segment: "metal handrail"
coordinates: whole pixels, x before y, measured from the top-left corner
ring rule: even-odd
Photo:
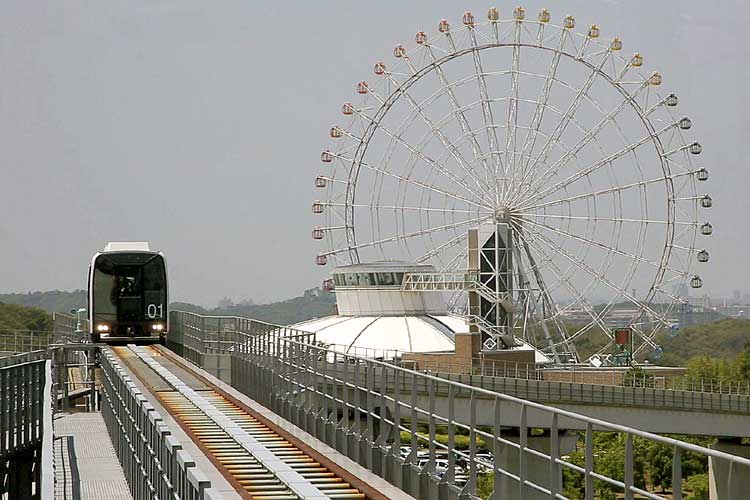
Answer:
[[[724,381],[717,379],[692,377],[687,375],[652,375],[646,371],[621,378],[615,374],[619,371],[627,371],[627,368],[609,367],[609,378],[599,378],[595,384],[584,380],[576,379],[578,374],[586,372],[590,368],[574,365],[555,365],[553,369],[562,370],[571,375],[571,380],[555,380],[547,378],[546,371],[550,368],[543,364],[489,360],[482,356],[463,359],[457,362],[427,360],[426,356],[434,353],[419,353],[424,358],[425,371],[440,374],[472,374],[493,377],[570,383],[584,385],[589,385],[659,389],[707,394],[728,394],[734,396],[750,396],[750,381]],[[213,353],[230,354],[233,341],[230,334],[235,332],[256,333],[262,331],[282,330],[286,335],[299,334],[310,334],[304,330],[236,316],[202,316],[195,313],[180,311],[171,311],[171,333],[175,333],[183,327],[183,318],[191,318],[194,324],[189,325],[198,335],[186,335],[193,341],[190,345],[194,352],[194,357],[204,354],[209,350]],[[404,367],[414,366],[412,361],[404,361],[404,355],[412,354],[395,349],[352,348],[347,346],[335,344],[326,344],[339,351],[350,353],[352,349],[357,353],[365,353],[365,357],[386,358],[385,353],[392,356],[385,361],[400,362]],[[202,318],[213,320],[236,321],[246,326],[230,332],[226,330],[204,329],[199,323]],[[225,334],[224,340],[214,340],[220,334]],[[207,349],[206,345],[212,345],[211,349]]]
[[[497,459],[503,447],[517,450],[522,464],[530,454],[549,461],[551,469],[559,472],[563,467],[584,474],[588,499],[592,497],[595,477],[625,492],[627,499],[636,493],[652,498],[662,498],[641,490],[633,485],[633,437],[638,437],[659,443],[672,449],[674,455],[673,484],[680,485],[682,477],[679,458],[683,452],[695,452],[714,459],[724,460],[735,466],[750,467],[750,460],[621,425],[612,423],[439,377],[410,370],[390,363],[346,354],[271,333],[258,336],[241,335],[234,356],[255,368],[260,380],[268,381],[264,387],[242,387],[243,392],[250,392],[288,418],[295,420],[295,413],[315,414],[327,422],[318,434],[330,439],[325,430],[327,424],[342,431],[344,436],[362,434],[362,424],[352,426],[350,411],[358,419],[365,413],[371,428],[370,420],[376,420],[392,430],[388,434],[393,442],[401,430],[412,432],[412,455],[416,456],[417,440],[427,441],[430,447],[430,461],[434,464],[436,444],[434,427],[436,423],[449,426],[449,440],[451,430],[464,429],[471,435],[471,450],[463,456],[470,461],[469,481],[461,488],[453,481],[452,486],[470,495],[476,493],[477,467],[490,465],[495,472],[495,489],[501,488],[503,480],[515,481],[529,488],[562,498],[559,484],[541,485],[504,467]],[[622,433],[626,436],[625,481],[619,481],[594,472],[593,457],[593,432],[595,428]],[[559,440],[560,422],[565,419],[581,422],[586,429],[586,466],[581,467],[561,458]],[[548,416],[550,420],[551,445],[549,454],[529,448],[525,437],[529,429],[528,414],[532,410]],[[494,433],[482,431],[476,427],[476,405],[480,398],[495,401]],[[476,457],[477,436],[494,445],[495,458],[491,464]],[[393,456],[395,447],[380,435],[375,436],[370,429],[367,439],[370,446],[380,446],[388,456]],[[457,394],[463,394],[471,409],[469,419],[460,422],[455,413]],[[510,425],[520,427],[520,443],[515,443],[501,436],[500,429]],[[448,396],[448,415],[435,410],[436,389]],[[501,409],[509,405],[520,408],[520,417],[517,422],[501,418]],[[381,400],[381,408],[391,404],[394,414],[392,418],[373,412],[372,400]],[[420,417],[431,421],[429,435],[416,435],[416,422]],[[727,479],[728,492],[737,485],[737,473]],[[419,405],[417,392],[428,395],[428,405]],[[455,463],[450,463],[448,472],[449,482],[456,476]],[[406,425],[400,415],[402,411],[411,413],[410,424]],[[333,433],[333,444],[338,445],[338,433]],[[306,418],[297,415],[296,420],[304,425]],[[380,390],[374,387],[375,382],[380,382]],[[674,498],[681,498],[679,490]]]
[[[43,429],[44,405],[44,388],[49,375],[46,371],[46,358],[37,352],[5,358],[0,366],[0,387],[3,393],[0,402],[0,457],[6,457],[20,450],[35,446],[41,443]]]
[[[23,353],[47,348],[53,337],[51,332],[41,331],[35,331],[19,329],[0,329],[0,351],[7,352]]]

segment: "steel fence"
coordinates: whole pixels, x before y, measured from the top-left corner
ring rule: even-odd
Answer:
[[[646,387],[635,385],[620,385],[614,386],[603,384],[579,383],[513,378],[506,378],[444,373],[436,373],[435,375],[450,380],[521,398],[545,403],[590,404],[639,408],[654,408],[659,409],[738,413],[750,413],[750,397],[744,394],[692,391]]]
[[[216,316],[203,316],[192,313],[180,311],[170,311],[170,329],[167,340],[169,347],[182,356],[199,366],[203,366],[203,357],[207,354],[225,354],[230,352],[237,332],[242,331],[249,331],[248,327],[254,327],[256,322],[244,318]]]
[[[96,369],[99,365],[99,347],[93,344],[65,343],[67,344],[52,344],[47,348],[48,356],[52,359],[53,377],[52,391],[55,398],[55,411],[60,410],[66,412],[70,410],[72,401],[83,399],[85,411],[97,411],[99,407],[97,371]]]
[[[46,364],[46,352],[37,351],[0,359],[0,391],[3,395],[0,399],[0,457],[4,457],[40,444],[44,430],[43,419],[45,411],[44,406],[44,388],[49,376]]]
[[[51,381],[51,363],[46,356],[46,351],[40,350],[7,357],[0,359],[0,497],[4,498],[8,495],[13,498],[14,488],[19,495],[32,495],[32,483],[35,498],[51,499],[54,493],[54,470],[51,450],[52,432]]]
[[[0,329],[0,353],[5,353],[10,356],[14,353],[23,353],[45,349],[52,340],[52,332],[11,329]]]
[[[211,484],[203,473],[196,468],[194,459],[187,453],[173,436],[160,415],[121,367],[112,351],[104,348],[101,357],[102,381],[102,415],[132,494],[135,500],[145,500],[175,498],[190,500],[212,499]]]
[[[88,320],[85,318],[79,318],[65,313],[53,312],[53,334],[55,343],[81,342],[88,339]]]
[[[377,360],[345,354],[315,345],[311,338],[288,338],[282,328],[260,334],[240,334],[233,353],[234,385],[240,390],[417,498],[477,498],[478,477],[485,471],[489,472],[495,492],[512,492],[522,498],[540,494],[552,498],[563,498],[562,470],[582,476],[586,499],[594,499],[595,483],[608,485],[631,500],[638,494],[642,498],[659,499],[664,497],[637,487],[635,481],[634,438],[641,438],[672,449],[672,499],[682,499],[682,455],[694,453],[729,463],[726,487],[732,498],[739,498],[739,484],[742,476],[750,473],[750,460],[676,440],[595,419],[459,382],[411,370]],[[597,470],[593,449],[594,429],[621,433],[625,443],[624,469],[617,478]],[[577,421],[584,429],[585,464],[579,466],[561,453],[561,431],[569,421]],[[532,446],[529,442],[531,413],[545,416],[549,430],[547,451]],[[479,402],[487,409],[488,402],[494,424],[487,428],[478,425]],[[469,437],[468,451],[456,451],[456,437],[459,433]],[[410,444],[405,454],[400,450],[401,432],[408,433]],[[480,454],[478,448],[481,439],[492,452],[491,459]],[[447,431],[447,443],[438,438],[438,427]],[[420,422],[427,425],[427,432],[418,431]]]
[[[502,378],[583,384],[612,387],[627,387],[746,396],[750,396],[750,380],[733,380],[698,377],[685,374],[663,374],[650,365],[635,365],[631,367],[611,367],[595,368],[589,365],[579,364],[552,365],[530,362],[497,360],[483,355],[476,357],[448,357],[453,352],[411,353],[393,349],[363,347],[329,343],[324,346],[343,353],[399,364],[400,366],[443,376],[483,376],[486,382],[492,384],[491,378]],[[661,370],[679,370],[674,367],[660,367]]]

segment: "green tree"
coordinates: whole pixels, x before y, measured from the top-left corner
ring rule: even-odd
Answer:
[[[746,341],[743,349],[737,356],[735,360],[735,368],[738,381],[745,382],[750,382],[750,341]]]
[[[703,473],[701,474],[696,474],[689,477],[683,481],[683,490],[691,492],[690,493],[686,500],[709,500],[709,490],[708,473]]]

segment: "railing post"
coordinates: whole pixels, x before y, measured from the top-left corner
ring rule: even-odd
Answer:
[[[455,479],[455,473],[456,459],[454,451],[455,447],[455,386],[451,383],[448,387],[448,417],[447,421],[448,431],[448,467],[443,477],[446,483],[453,483]]]
[[[625,440],[624,475],[624,483],[625,487],[624,496],[625,500],[634,500],[634,492],[631,490],[634,485],[634,467],[633,444],[633,436],[628,432],[625,437],[626,441]]]
[[[585,434],[585,476],[584,480],[585,484],[585,500],[594,500],[594,479],[592,475],[594,468],[594,464],[593,443],[594,439],[593,432],[593,426],[591,422],[587,422]]]
[[[527,479],[527,454],[526,450],[528,445],[527,405],[523,404],[521,411],[521,417],[519,429],[519,498],[526,498],[526,493],[527,489],[525,484]]]
[[[672,470],[672,500],[682,500],[682,480],[681,457],[681,450],[679,446],[675,446],[673,451]]]

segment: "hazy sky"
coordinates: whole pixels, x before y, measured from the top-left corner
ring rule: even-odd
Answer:
[[[442,16],[456,23],[466,8],[483,17],[491,2],[422,1],[418,2],[285,2],[165,0],[161,1],[5,0],[0,2],[0,292],[84,288],[89,257],[109,240],[145,240],[168,255],[174,298],[210,304],[225,296],[266,300],[290,297],[320,283],[325,273],[312,263],[317,250],[309,234],[315,222],[309,206],[317,194],[313,184],[329,127],[339,120],[341,103],[354,97],[354,84],[371,74],[374,61],[389,58],[396,42],[410,43],[418,29],[433,32]],[[693,119],[693,131],[705,148],[701,159],[713,176],[707,187],[715,201],[707,217],[716,228],[709,245],[713,262],[701,271],[709,294],[729,294],[734,288],[750,292],[747,250],[750,168],[745,147],[750,136],[747,49],[748,16],[745,1],[558,1],[524,2],[530,14],[546,6],[557,21],[566,14],[575,14],[579,26],[598,23],[604,36],[620,35],[626,52],[641,51],[648,66],[664,74],[664,88],[679,94],[681,110]],[[517,3],[494,3],[506,15]]]

